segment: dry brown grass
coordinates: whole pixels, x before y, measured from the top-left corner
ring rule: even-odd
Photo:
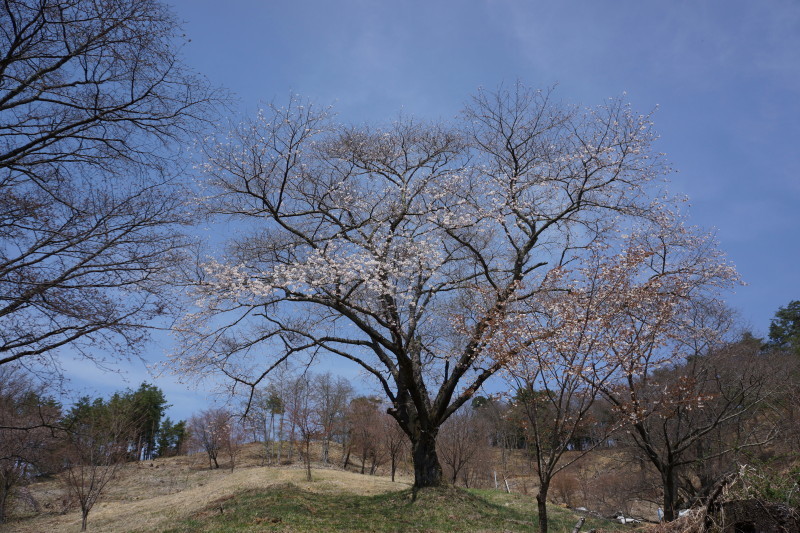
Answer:
[[[105,494],[89,515],[89,530],[95,532],[155,531],[169,523],[187,517],[212,503],[244,490],[263,488],[290,483],[310,492],[348,492],[361,495],[371,495],[404,489],[411,485],[411,478],[400,476],[395,484],[384,476],[366,476],[314,464],[312,482],[305,481],[305,471],[300,464],[280,467],[260,466],[257,444],[246,448],[234,470],[227,469],[209,470],[206,458],[200,455],[161,459],[130,464],[121,469],[117,478],[111,482]],[[43,531],[80,531],[80,511],[74,507],[62,515],[64,487],[56,480],[33,484],[29,491],[43,507],[44,513],[4,523],[4,531],[22,533],[39,533]]]
[[[293,465],[262,466],[265,462],[263,444],[250,444],[238,455],[236,467],[232,472],[226,468],[226,458],[220,457],[222,469],[209,471],[207,457],[203,454],[127,464],[89,515],[89,526],[91,531],[152,531],[189,516],[213,502],[228,497],[237,492],[291,483],[311,492],[340,492],[369,495],[406,488],[411,485],[410,464],[403,465],[394,484],[388,479],[387,465],[378,470],[379,476],[364,476],[357,473],[361,468],[357,457],[351,457],[350,472],[344,472],[337,468],[313,463],[313,483],[307,483],[301,457],[295,453]],[[643,516],[655,515],[655,509],[642,503],[625,508],[609,496],[619,493],[622,500],[621,487],[633,488],[634,484],[623,474],[630,466],[620,450],[600,450],[561,473],[549,496],[557,503],[586,507],[603,512],[620,510]],[[6,525],[8,531],[30,533],[45,531],[79,531],[80,514],[74,503],[70,508],[64,500],[64,487],[56,480],[33,484],[28,490],[45,511],[37,516],[29,506],[20,503],[14,513],[19,519]],[[520,450],[507,451],[506,465],[511,492],[533,495],[537,488],[537,482],[528,457]],[[492,472],[496,469],[501,490],[503,486],[499,449],[489,449],[480,483],[471,486],[494,488]],[[341,449],[332,443],[331,459],[337,467],[341,465]],[[320,457],[319,445],[314,444],[311,451],[313,458]]]
[[[580,452],[566,452],[562,458],[562,462],[576,461],[556,476],[551,486],[548,498],[551,502],[572,507],[582,506],[605,515],[621,512],[629,516],[645,517],[653,520],[657,519],[656,510],[659,504],[652,502],[652,488],[647,481],[654,474],[649,471],[649,464],[634,461],[630,451],[620,447],[611,449],[599,448],[582,457]],[[507,479],[512,492],[533,495],[538,489],[538,479],[531,460],[524,450],[506,450],[506,465]],[[496,468],[499,488],[503,489],[501,449],[494,448],[487,450],[491,457],[488,462],[490,471],[482,477],[483,483],[474,486],[494,488],[491,469]]]

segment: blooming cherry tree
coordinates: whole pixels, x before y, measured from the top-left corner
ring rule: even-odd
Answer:
[[[379,383],[391,406],[389,412],[411,439],[416,487],[438,485],[443,477],[435,446],[439,426],[509,361],[495,338],[509,318],[536,312],[535,302],[548,292],[548,274],[579,260],[599,239],[614,239],[615,231],[645,218],[657,226],[664,208],[656,178],[666,170],[652,149],[651,121],[615,99],[591,110],[557,104],[550,94],[518,86],[495,93],[479,92],[455,125],[427,125],[403,118],[385,127],[338,125],[323,111],[293,99],[286,108],[270,108],[207,147],[205,209],[232,222],[225,251],[202,264],[193,283],[197,309],[177,328],[183,350],[175,357],[181,373],[223,372],[237,383],[253,387],[282,360],[303,354],[332,355],[352,360]]]

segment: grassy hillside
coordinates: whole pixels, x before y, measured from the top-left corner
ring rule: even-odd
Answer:
[[[256,531],[301,531],[316,532],[339,531],[367,532],[468,531],[536,531],[535,505],[531,498],[492,491],[463,490],[455,488],[425,489],[414,494],[411,490],[394,491],[372,496],[364,496],[346,492],[316,492],[294,484],[287,484],[266,489],[246,491],[217,501],[172,528],[167,529],[168,533]],[[570,531],[576,522],[576,516],[567,510],[555,508],[552,513],[552,532]],[[608,521],[589,520],[584,530],[608,525]]]
[[[260,466],[256,456],[244,454],[235,470],[208,470],[207,460],[203,456],[169,458],[126,465],[89,516],[89,532],[130,532],[161,531],[178,532],[213,531],[534,531],[536,520],[534,497],[486,490],[430,489],[412,493],[409,478],[401,476],[395,484],[387,477],[362,475],[337,469],[314,467],[312,482],[305,481],[305,471],[299,466],[271,467]],[[64,488],[57,479],[31,485],[28,489],[40,508],[38,513],[29,505],[20,502],[14,511],[15,519],[4,525],[3,531],[26,533],[80,531],[80,513],[74,505],[64,499]],[[571,512],[555,506],[552,511],[553,532],[570,531],[578,517]],[[589,520],[582,531],[596,527],[613,528],[615,523]]]

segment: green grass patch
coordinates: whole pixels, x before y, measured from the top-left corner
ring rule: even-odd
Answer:
[[[166,530],[167,533],[210,532],[287,531],[326,532],[330,531],[371,532],[443,532],[447,531],[494,532],[506,531],[517,532],[536,531],[536,507],[534,498],[486,490],[465,490],[449,487],[419,490],[416,494],[408,490],[373,496],[362,496],[346,493],[318,493],[306,491],[292,484],[261,490],[246,491],[213,503],[204,510]],[[549,512],[551,520],[550,531],[554,533],[571,531],[578,517],[568,510],[554,507]],[[594,528],[614,529],[623,527],[610,521],[589,519],[581,531],[587,531]]]

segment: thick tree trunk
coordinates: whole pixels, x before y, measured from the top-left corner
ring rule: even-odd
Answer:
[[[436,444],[439,429],[444,420],[440,414],[431,412],[433,407],[426,405],[422,407],[428,412],[420,416],[417,405],[413,402],[410,394],[401,384],[400,390],[392,408],[387,411],[399,424],[411,441],[411,455],[414,471],[414,489],[442,486],[443,482],[443,471],[437,455]],[[416,376],[419,382],[414,386],[419,390],[426,391],[420,376]],[[409,378],[409,382],[414,380]]]
[[[415,478],[414,487],[419,488],[440,486],[442,484],[443,476],[442,468],[439,462],[436,450],[436,432],[426,431],[421,431],[412,438],[412,458]]]
[[[82,510],[82,520],[81,531],[86,531],[87,529],[87,524],[89,511],[89,509]]]

